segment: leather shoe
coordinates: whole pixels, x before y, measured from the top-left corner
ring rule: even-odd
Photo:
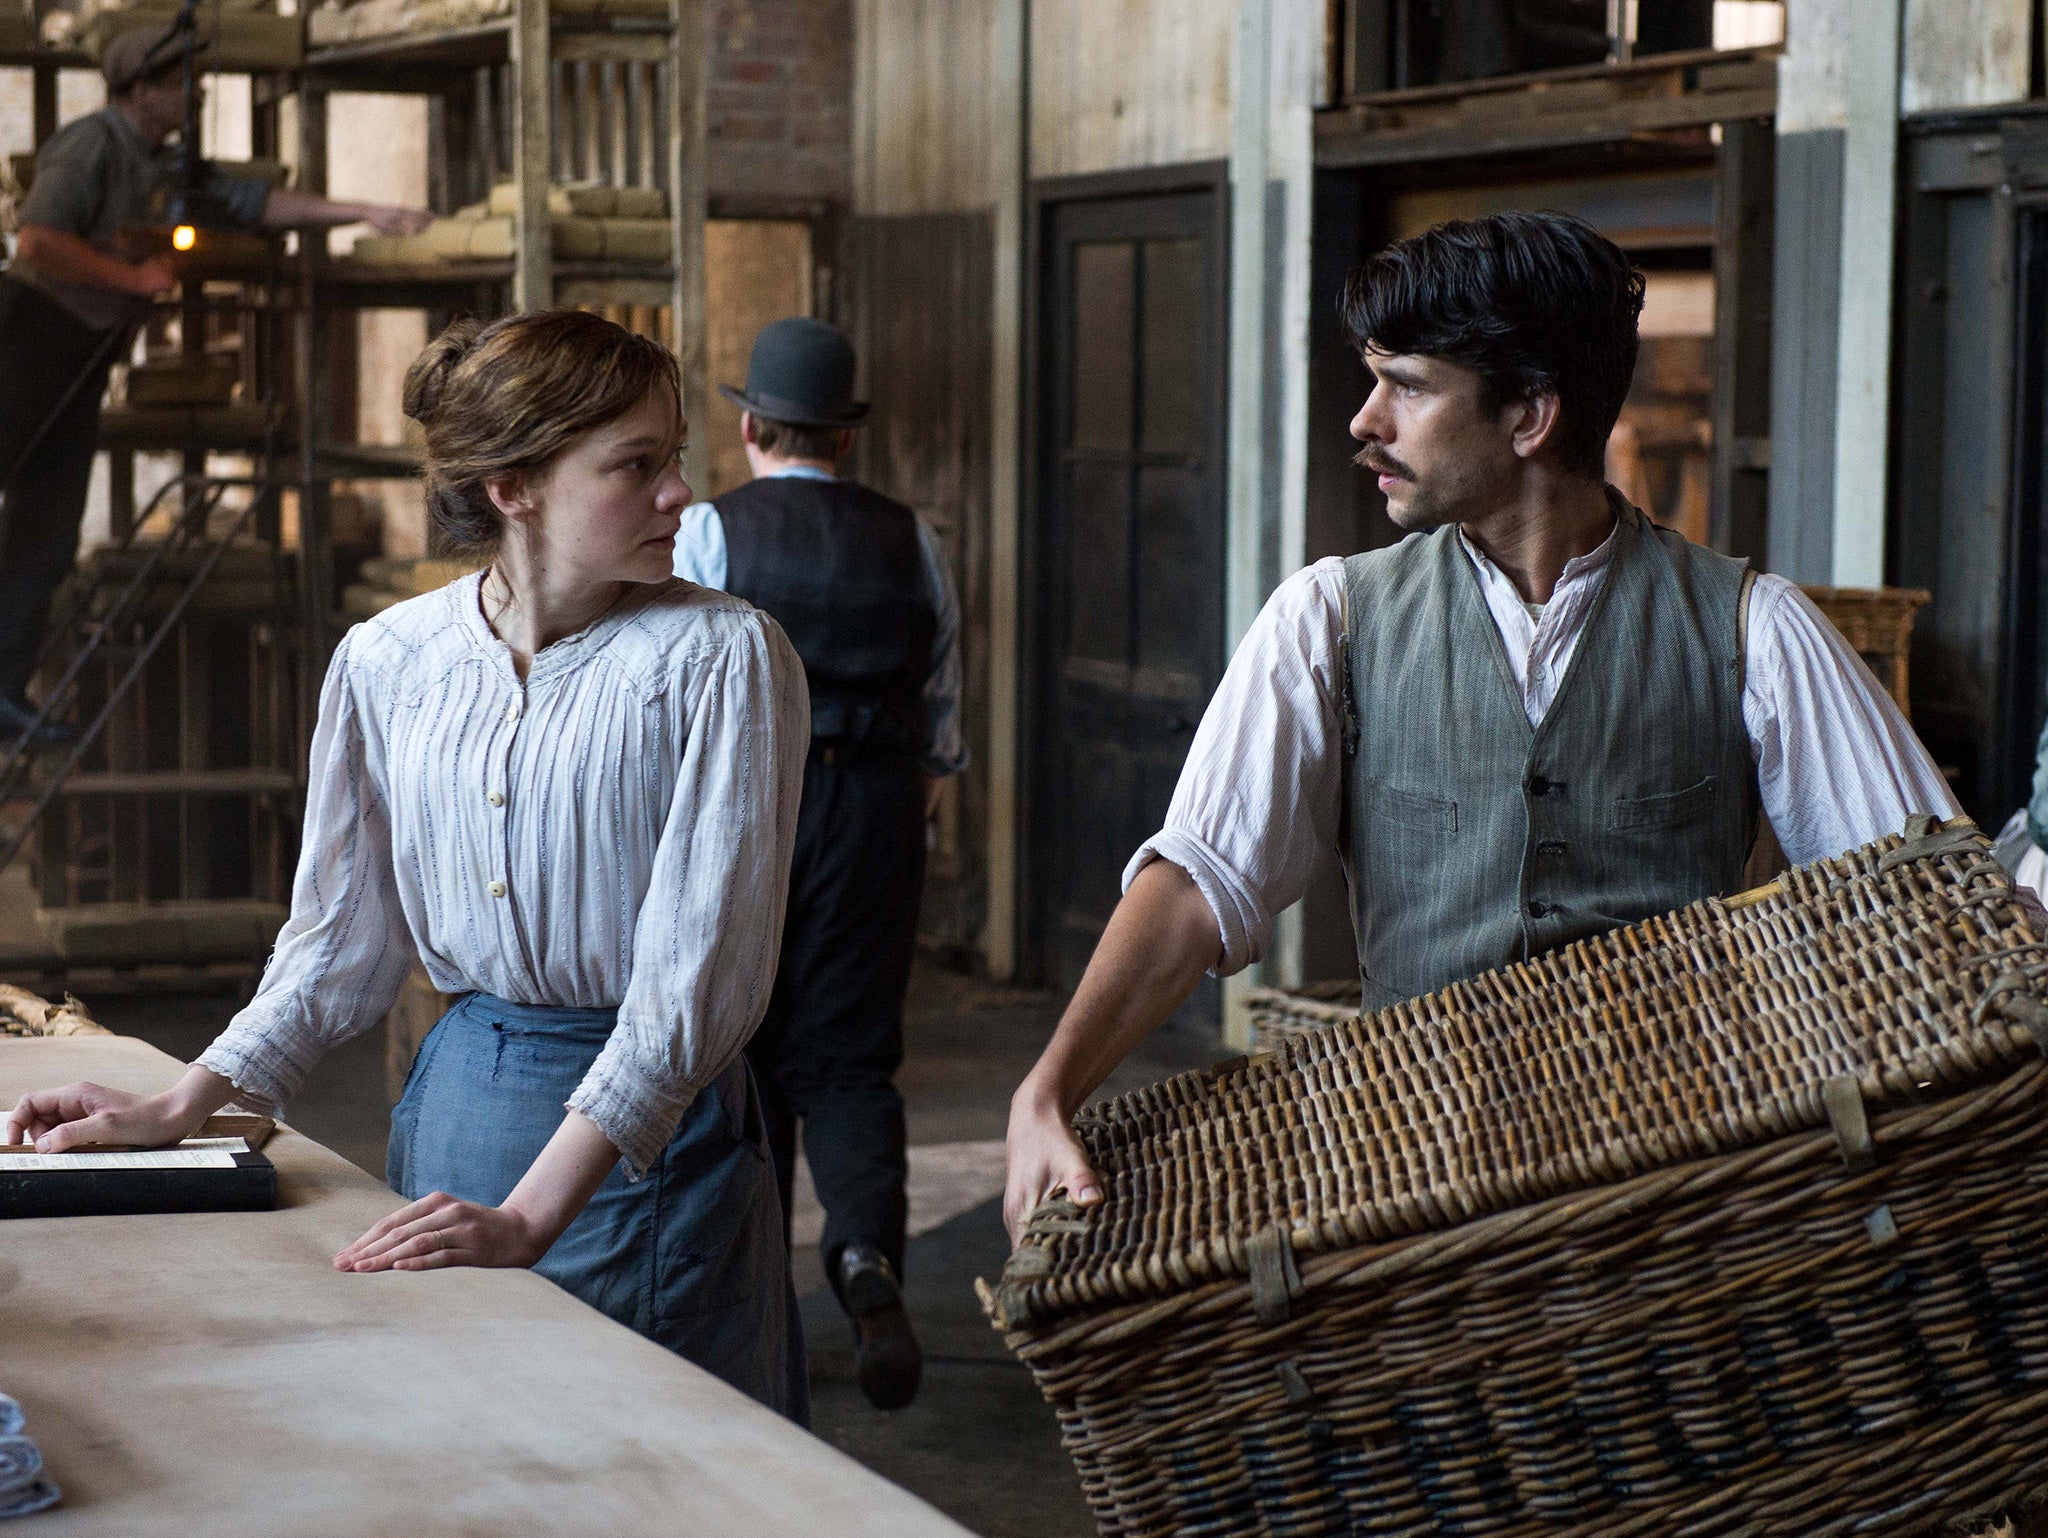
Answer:
[[[75,734],[69,727],[54,719],[37,725],[38,709],[25,701],[0,696],[0,741],[12,741],[27,735],[32,749],[62,746],[74,740]]]
[[[882,1410],[899,1410],[914,1401],[921,1379],[922,1354],[903,1304],[901,1287],[886,1257],[872,1245],[856,1243],[843,1248],[837,1266],[839,1295],[855,1330],[857,1381],[870,1403]]]

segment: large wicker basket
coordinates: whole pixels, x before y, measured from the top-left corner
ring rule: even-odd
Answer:
[[[1109,1192],[1100,1208],[1048,1201],[984,1305],[1051,1400],[1104,1534],[1332,1534],[1819,1535],[1934,1531],[2031,1506],[2048,1491],[2048,914],[2013,887],[1976,830],[1916,819],[1904,835],[1790,873],[1758,893],[1701,903],[1355,1021],[1302,1032],[1271,1054],[1149,1087],[1083,1113],[1077,1125]]]

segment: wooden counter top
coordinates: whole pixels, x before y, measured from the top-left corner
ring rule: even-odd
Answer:
[[[338,1249],[400,1203],[389,1190],[325,1148],[283,1127],[265,1150],[280,1172],[277,1212],[0,1221],[0,1389],[19,1398],[65,1504],[7,1527],[9,1536],[237,1535],[659,1535],[663,1537],[962,1538],[965,1529],[695,1367],[610,1321],[534,1274],[513,1269],[342,1275],[328,1263]],[[145,1092],[170,1084],[182,1066],[130,1037],[0,1039],[0,1106],[10,1107],[23,1091],[81,1079]]]

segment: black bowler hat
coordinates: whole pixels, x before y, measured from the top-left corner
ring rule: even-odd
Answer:
[[[744,391],[721,384],[717,387],[727,399],[760,417],[797,426],[842,427],[860,423],[869,411],[868,403],[851,401],[856,355],[850,342],[837,327],[810,317],[794,317],[771,323],[760,331],[752,348]]]

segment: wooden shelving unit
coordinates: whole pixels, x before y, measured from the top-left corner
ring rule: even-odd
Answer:
[[[545,0],[517,0],[505,16],[450,29],[416,32],[312,48],[300,81],[299,185],[322,192],[327,178],[327,100],[337,91],[421,94],[429,99],[429,202],[440,215],[482,200],[502,181],[517,188],[514,253],[505,260],[458,259],[395,265],[304,252],[307,334],[302,359],[330,358],[352,342],[352,315],[373,308],[426,310],[433,326],[461,313],[492,315],[562,305],[665,312],[664,336],[682,363],[685,412],[699,421],[704,411],[705,0],[672,0],[668,18],[551,14]],[[651,262],[557,260],[552,249],[548,188],[569,180],[664,191],[673,259]],[[303,436],[319,445],[315,468],[341,475],[410,473],[411,465],[387,450],[341,443],[314,427],[333,415],[322,399],[324,373],[302,378]]]
[[[370,308],[422,309],[434,324],[461,313],[492,315],[565,303],[633,312],[644,328],[655,314],[683,364],[686,412],[704,417],[705,0],[672,0],[668,18],[550,14],[544,0],[518,0],[502,18],[309,50],[303,70],[253,75],[253,154],[281,159],[282,103],[297,98],[297,186],[327,190],[328,99],[337,91],[415,92],[429,99],[430,203],[448,214],[508,179],[519,189],[512,257],[384,266],[329,256],[324,240],[310,237],[262,271],[193,287],[173,307],[188,352],[240,328],[242,399],[231,408],[108,407],[103,420],[115,538],[135,532],[137,455],[177,453],[187,474],[205,474],[210,455],[239,455],[252,480],[291,488],[296,519],[273,500],[189,600],[88,757],[57,782],[39,768],[26,795],[51,794],[28,852],[39,934],[0,934],[0,972],[50,987],[71,978],[101,986],[199,986],[252,977],[287,899],[304,788],[304,752],[327,659],[341,629],[333,518],[335,481],[417,475],[410,450],[355,442],[333,382],[355,378],[356,313]],[[654,262],[555,260],[548,214],[549,185],[573,180],[664,190],[674,259]],[[0,41],[0,65],[31,71],[36,147],[56,132],[59,73],[97,67],[88,53]],[[79,693],[80,712],[94,712],[167,602],[153,597],[130,616],[125,634],[103,636]],[[153,524],[140,529],[135,551],[151,549]],[[243,962],[231,953],[268,928]]]

